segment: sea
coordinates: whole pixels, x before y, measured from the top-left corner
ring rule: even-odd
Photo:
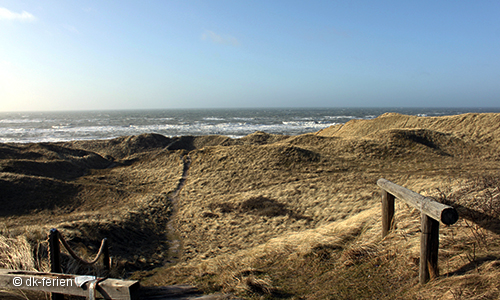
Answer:
[[[314,132],[332,125],[345,123],[354,119],[372,119],[386,112],[394,112],[404,114],[422,116],[438,116],[453,115],[472,112],[500,112],[500,108],[496,109],[492,108],[262,108],[260,109],[178,109],[132,110],[83,111],[33,112],[0,112],[0,143],[25,143],[56,142],[78,140],[111,139],[121,136],[127,136],[145,133],[156,133],[171,137],[177,136],[222,135],[234,138],[240,138],[257,131],[275,134],[292,135]]]

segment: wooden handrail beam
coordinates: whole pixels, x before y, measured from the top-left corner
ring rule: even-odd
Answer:
[[[458,213],[453,207],[440,203],[431,198],[423,196],[415,192],[398,185],[385,179],[382,178],[377,181],[377,185],[397,198],[405,201],[405,202],[418,209],[423,213],[436,220],[441,222],[446,225],[452,225],[458,221]]]

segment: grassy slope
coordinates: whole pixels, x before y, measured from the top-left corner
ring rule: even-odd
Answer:
[[[12,191],[1,200],[11,208],[3,218],[6,236],[17,236],[24,231],[30,240],[37,240],[49,227],[58,226],[75,241],[97,244],[99,238],[110,237],[118,260],[117,269],[127,272],[139,269],[134,275],[146,284],[160,285],[179,283],[195,284],[208,292],[219,291],[257,298],[265,297],[358,299],[363,298],[457,299],[484,298],[495,299],[499,297],[500,247],[498,239],[500,218],[499,181],[500,114],[470,114],[450,117],[426,118],[387,114],[371,121],[353,121],[312,134],[290,137],[256,133],[239,140],[219,136],[170,138],[154,135],[118,138],[114,140],[26,146],[2,145],[0,186]],[[464,217],[455,225],[441,230],[440,268],[443,276],[424,287],[417,285],[419,246],[419,213],[398,202],[396,210],[396,230],[381,242],[379,196],[375,182],[380,176],[421,193],[439,198],[457,206]],[[167,239],[181,236],[183,253],[177,264],[159,267],[173,259]],[[58,188],[51,194],[43,189],[51,183]],[[28,199],[28,209],[25,203],[15,204],[20,199]],[[34,202],[43,194],[46,202]],[[187,179],[179,186],[184,171]],[[43,190],[33,189],[34,182]],[[19,189],[27,192],[19,197]],[[172,218],[172,201],[175,207]]]
[[[478,268],[465,273],[458,271],[465,266],[484,261],[483,268],[498,273],[497,231],[485,229],[464,219],[453,227],[442,229],[442,244],[451,248],[441,250],[441,274],[455,274],[445,279],[439,289],[420,288],[417,284],[419,245],[419,214],[399,203],[397,218],[398,230],[380,242],[379,196],[375,183],[378,178],[384,177],[422,193],[438,197],[446,196],[451,202],[455,192],[451,186],[467,188],[467,182],[479,174],[496,174],[498,170],[498,115],[473,115],[430,119],[389,114],[372,121],[353,121],[339,128],[331,128],[313,135],[294,137],[264,146],[244,147],[239,146],[207,148],[190,153],[193,160],[190,172],[197,174],[183,189],[177,220],[179,230],[183,235],[186,252],[185,261],[174,267],[161,270],[147,280],[151,285],[183,281],[196,283],[209,290],[234,292],[246,295],[270,294],[276,296],[323,298],[370,298],[377,294],[379,298],[439,298],[444,294],[468,297],[472,294],[498,296],[498,290],[488,288],[496,285],[488,282],[495,275],[477,275]],[[485,288],[479,291],[470,282],[482,282]],[[463,215],[471,214],[464,205]],[[478,239],[479,231],[484,237]]]

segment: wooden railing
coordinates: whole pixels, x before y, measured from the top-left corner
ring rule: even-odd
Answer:
[[[105,271],[105,277],[90,281],[89,292],[89,298],[95,298],[94,292],[98,282],[105,280],[109,276],[110,266],[109,246],[106,238],[102,239],[101,245],[96,256],[92,261],[88,261],[79,257],[72,249],[66,241],[63,235],[55,228],[50,230],[49,237],[49,258],[52,273],[62,273],[62,269],[60,261],[60,242],[64,246],[72,258],[84,265],[93,265],[102,257],[102,259]],[[57,293],[52,293],[52,300],[62,300],[64,295]]]
[[[96,256],[92,261],[88,261],[81,258],[74,252],[60,232],[56,228],[50,229],[49,238],[49,250],[50,258],[51,272],[58,273],[62,272],[60,261],[60,246],[59,242],[61,242],[68,252],[72,258],[76,260],[82,264],[87,265],[92,265],[96,263],[101,256],[102,256],[103,265],[105,270],[106,276],[108,276],[110,269],[110,263],[109,248],[108,243],[106,238],[102,239],[101,245]]]
[[[420,255],[419,280],[422,285],[427,282],[432,278],[439,276],[438,261],[439,237],[439,221],[446,225],[452,225],[458,221],[458,213],[454,208],[438,202],[431,198],[426,197],[382,178],[377,181],[377,185],[382,188],[382,238],[384,238],[394,226],[394,199],[397,198],[420,210],[421,214],[421,242]]]
[[[108,278],[110,267],[110,260],[107,239],[103,240],[100,248],[95,258],[91,261],[84,260],[77,256],[65,240],[61,233],[56,229],[52,229],[49,234],[49,256],[51,269],[50,273],[31,271],[4,269],[0,269],[0,289],[13,290],[24,290],[51,293],[53,300],[64,299],[64,295],[78,296],[93,300],[98,297],[113,300],[140,300],[177,299],[194,299],[201,296],[202,292],[193,286],[183,285],[152,287],[141,287],[139,281]],[[102,277],[68,274],[62,273],[60,257],[60,243],[64,246],[72,257],[85,265],[91,265],[95,263],[102,257],[106,276]],[[217,297],[211,298],[207,297],[206,299],[220,299]]]
[[[125,280],[108,278],[110,267],[110,260],[107,239],[103,239],[97,255],[92,261],[85,260],[77,256],[57,229],[52,229],[49,234],[49,257],[51,269],[51,273],[5,269],[0,269],[0,288],[9,289],[18,289],[51,293],[52,300],[57,300],[64,299],[64,295],[82,296],[94,300],[98,295],[106,299],[132,300],[137,299],[137,293],[140,287],[139,282],[134,280]],[[63,274],[61,265],[60,254],[60,246],[61,242],[70,255],[76,260],[85,265],[94,265],[102,256],[105,272],[105,277],[73,275],[75,274]]]

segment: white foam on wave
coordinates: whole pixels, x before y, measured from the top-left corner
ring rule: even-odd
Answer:
[[[40,123],[45,121],[41,119],[0,119],[0,123],[5,124],[16,124],[33,123]]]
[[[221,121],[225,120],[224,118],[216,117],[204,117],[203,120],[210,121]]]
[[[249,117],[234,117],[231,119],[235,120],[244,121],[251,121],[255,120],[255,118]]]
[[[323,118],[328,119],[334,120],[345,119],[361,119],[361,118],[349,115],[341,115],[339,116],[326,116]]]
[[[160,124],[117,126],[112,125],[100,126],[95,126],[66,127],[64,126],[48,128],[28,129],[19,128],[16,130],[0,130],[0,142],[51,142],[77,140],[106,139],[122,136],[135,135],[143,133],[156,133],[171,137],[185,135],[224,135],[229,137],[240,138],[256,131],[261,131],[278,134],[299,134],[308,131],[313,131],[325,128],[339,123],[320,123],[312,121],[282,121],[284,122],[273,124],[252,124],[245,122],[229,122],[213,124],[204,122],[200,122],[189,124]]]
[[[65,129],[70,128],[73,126],[70,124],[66,124],[68,125],[52,125],[51,127],[54,129]]]

